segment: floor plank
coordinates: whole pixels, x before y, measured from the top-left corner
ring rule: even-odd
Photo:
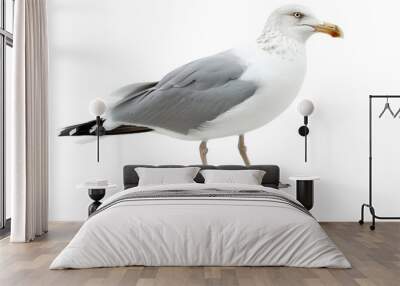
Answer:
[[[198,286],[215,286],[224,285],[231,286],[302,285],[307,286],[332,285],[361,286],[400,285],[400,222],[380,222],[374,232],[370,231],[367,225],[360,226],[356,223],[321,223],[322,226],[332,239],[345,254],[352,264],[353,268],[348,270],[338,269],[315,269],[280,267],[129,267],[107,268],[79,270],[62,270],[52,271],[48,270],[48,266],[58,253],[63,249],[80,227],[81,223],[59,223],[50,223],[50,229],[49,233],[29,244],[10,244],[7,238],[0,241],[0,285],[4,286],[47,285],[68,286],[81,285],[87,286],[96,285],[177,286],[185,285]]]

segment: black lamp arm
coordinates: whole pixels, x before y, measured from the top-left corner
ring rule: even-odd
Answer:
[[[100,128],[102,125],[101,119],[99,115],[98,117],[97,115],[96,120],[97,129],[96,127],[97,144],[97,162],[99,162],[99,140],[100,132]]]
[[[310,132],[308,126],[307,128],[308,122],[308,116],[304,116],[303,123],[304,121],[304,125],[299,128],[298,132],[301,136],[305,137],[305,162],[307,162],[307,136],[309,133]]]
[[[304,125],[299,128],[298,131],[299,135],[300,135],[304,137],[308,135],[309,133],[309,128],[307,127],[308,123],[308,116],[304,116]]]

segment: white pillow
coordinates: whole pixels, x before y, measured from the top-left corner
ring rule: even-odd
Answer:
[[[236,184],[257,185],[261,185],[263,178],[265,174],[265,171],[259,170],[203,170],[199,173],[201,173],[205,180],[205,184],[214,183],[225,183]]]
[[[138,186],[155,185],[176,184],[195,183],[194,179],[201,168],[195,167],[171,168],[154,168],[138,167],[134,169],[138,175],[139,179]]]

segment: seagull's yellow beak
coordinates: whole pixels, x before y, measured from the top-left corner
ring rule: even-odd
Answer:
[[[339,26],[329,23],[324,23],[322,24],[321,24],[314,26],[315,31],[318,32],[325,33],[330,35],[333,37],[338,37],[343,38],[343,33]]]

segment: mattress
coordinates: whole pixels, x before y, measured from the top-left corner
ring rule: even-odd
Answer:
[[[136,187],[122,191],[105,200],[101,206],[84,224],[72,240],[50,265],[50,269],[113,267],[138,265],[151,266],[277,266],[351,268],[350,263],[327,235],[312,215],[298,202],[290,196],[278,190],[261,186],[229,184],[195,184],[188,184]]]

